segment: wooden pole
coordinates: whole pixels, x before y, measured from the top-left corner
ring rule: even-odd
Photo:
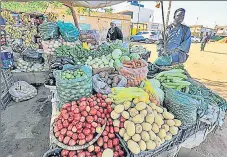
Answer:
[[[163,5],[163,1],[161,1],[161,6],[162,14],[162,18],[164,33],[164,55],[166,51],[166,29],[164,17],[164,10]]]
[[[79,26],[77,18],[76,13],[73,7],[73,3],[69,1],[66,1],[62,0],[63,5],[69,8],[72,14],[72,15],[74,22],[75,26],[79,29]]]
[[[170,13],[171,7],[171,5],[172,1],[169,1],[168,11],[166,21],[166,26],[168,26]]]
[[[139,22],[140,18],[139,20],[140,12],[140,5],[138,0],[139,8],[138,17],[137,24],[137,28],[136,32],[138,33],[138,28]]]

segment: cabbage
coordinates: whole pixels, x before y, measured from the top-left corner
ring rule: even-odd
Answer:
[[[137,61],[140,57],[140,55],[136,53],[131,53],[130,56],[131,59],[136,59]]]
[[[119,59],[122,55],[122,51],[119,49],[115,49],[112,53],[112,57],[114,60]]]
[[[114,66],[118,71],[119,69],[122,65],[122,64],[119,59],[118,59],[114,61]]]
[[[103,59],[103,63],[106,65],[110,62],[106,59]]]
[[[111,58],[110,63],[114,63],[114,60],[112,59]]]
[[[127,56],[122,56],[120,59],[121,62],[125,61],[129,61],[131,59]]]
[[[103,62],[104,61],[100,60],[96,63],[99,65],[103,64]]]
[[[97,64],[93,64],[92,67],[93,68],[95,69],[99,67],[98,66]]]
[[[114,63],[110,62],[109,65],[109,67],[114,67]]]

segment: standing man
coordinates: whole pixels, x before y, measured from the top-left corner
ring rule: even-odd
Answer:
[[[206,32],[206,33],[203,37],[201,43],[201,51],[204,51],[207,41],[208,43],[209,37],[208,32]]]
[[[122,32],[116,25],[116,23],[112,22],[110,24],[111,29],[110,27],[107,34],[107,41],[114,41],[118,39],[118,40],[122,40],[123,42],[123,36]]]
[[[173,23],[169,25],[166,29],[166,35],[165,33],[166,39],[166,50],[164,50],[164,44],[163,40],[160,40],[157,46],[158,46],[159,57],[165,58],[168,58],[168,65],[165,66],[176,64],[179,63],[183,63],[187,60],[190,47],[191,43],[191,34],[190,30],[188,26],[182,24],[183,21],[185,16],[185,9],[181,8],[180,8],[176,10],[174,14],[174,19]],[[155,61],[155,64],[158,63],[159,58]]]

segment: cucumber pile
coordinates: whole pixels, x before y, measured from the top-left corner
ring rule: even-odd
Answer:
[[[160,81],[161,85],[165,88],[177,89],[175,90],[187,93],[189,92],[189,86],[192,84],[189,82],[185,80],[187,80],[187,76],[184,74],[184,70],[180,69],[172,69],[172,70],[160,72],[155,78]]]

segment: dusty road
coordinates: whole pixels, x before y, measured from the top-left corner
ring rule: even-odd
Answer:
[[[227,65],[226,67],[227,59],[227,44],[223,44],[209,43],[203,52],[200,51],[200,44],[192,44],[189,54],[190,55],[188,61],[185,63],[185,67],[193,78],[204,83],[208,87],[223,97],[227,99]],[[198,147],[194,149],[203,154],[207,157],[227,157],[227,117],[225,123],[222,129],[218,130],[214,135],[209,135],[208,138]],[[156,49],[156,45],[152,44],[140,44],[152,51],[150,61],[154,61],[157,57]]]

